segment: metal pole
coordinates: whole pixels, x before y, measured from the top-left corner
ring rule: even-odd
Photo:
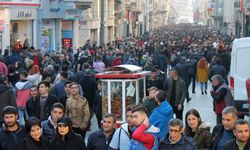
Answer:
[[[100,37],[99,41],[100,41],[99,45],[102,46],[104,46],[104,12],[105,4],[105,0],[101,0],[101,14],[99,15],[101,15],[100,30]]]

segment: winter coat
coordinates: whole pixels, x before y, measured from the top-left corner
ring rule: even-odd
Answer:
[[[194,138],[195,141],[199,150],[208,150],[210,147],[211,136],[212,136],[210,132],[210,129],[211,127],[209,123],[205,123],[205,122],[200,125],[195,133]]]
[[[183,105],[186,95],[186,86],[184,80],[182,80],[179,76],[178,79],[176,81],[176,91],[175,100],[173,104],[170,103],[170,105],[178,106],[178,104],[182,104]],[[167,100],[170,102],[171,102],[171,98],[173,85],[174,80],[171,78],[167,79],[166,79],[164,83],[164,86],[167,91]]]
[[[169,103],[167,101],[163,101],[165,102],[162,102],[159,106],[154,109],[152,114],[151,114],[149,118],[149,122],[156,127],[160,129],[159,135],[160,139],[163,139],[166,134],[168,130],[167,123],[168,125],[169,120],[173,118],[173,110]]]
[[[20,150],[49,150],[48,144],[50,143],[44,138],[42,136],[39,142],[34,140],[29,136],[28,136],[21,142],[20,146]]]
[[[49,120],[46,120],[41,123],[43,132],[43,136],[50,141],[54,136],[56,132],[56,128],[52,125],[51,120],[51,116],[47,119]]]
[[[150,99],[150,97],[146,97],[144,98],[143,99],[144,103],[143,104],[147,111],[148,116],[150,116],[151,115],[153,111],[158,105],[155,99]]]
[[[26,109],[29,116],[30,117],[35,117],[40,118],[40,103],[39,98],[34,98],[36,99],[30,98],[26,103]]]
[[[45,102],[45,107],[44,105],[43,111],[44,115],[42,119],[41,116],[41,112],[40,99],[39,95],[35,100],[32,99],[28,100],[27,105],[26,103],[26,108],[29,115],[31,114],[31,116],[34,115],[36,117],[40,118],[41,121],[47,120],[47,119],[50,115],[52,107],[53,107],[54,103],[59,102],[58,98],[56,96],[52,95],[48,95],[48,96]]]
[[[32,84],[37,85],[41,82],[42,78],[43,77],[39,74],[41,73],[35,73],[37,74],[29,75],[28,76],[26,79],[32,83]]]
[[[168,133],[160,143],[159,148],[159,150],[197,150],[196,142],[195,142],[193,138],[185,136],[182,136],[181,140],[178,142],[174,144],[171,144],[169,140],[169,135]]]
[[[81,128],[81,130],[85,130],[88,124],[88,123],[90,116],[90,112],[88,102],[85,97],[81,97],[81,96],[77,99],[72,98],[74,97],[69,97],[66,102],[66,107],[65,116],[66,116],[72,119],[73,127],[77,128]]]
[[[60,80],[55,84],[54,89],[55,95],[58,97],[62,97],[66,95],[65,88],[64,90],[64,85],[66,81],[67,80]]]
[[[115,129],[112,134],[106,138],[106,136],[102,133],[104,132],[103,129],[99,129],[101,130],[94,132],[89,136],[87,144],[87,149],[90,150],[108,150],[109,145],[115,132]]]
[[[189,67],[187,63],[178,63],[176,66],[177,72],[178,70],[179,77],[185,81],[185,82],[189,80]]]
[[[94,79],[89,76],[85,76],[82,78],[81,79],[79,84],[81,85],[84,95],[85,98],[87,99],[90,109],[93,109],[94,106],[93,106],[96,90],[97,92],[97,83]]]
[[[197,74],[198,82],[207,82],[208,81],[209,73],[209,68],[207,64],[205,68],[199,68],[197,65]]]
[[[223,136],[223,132],[225,131],[224,126],[222,124],[218,124],[220,125],[217,125],[213,128],[211,142],[210,150],[217,150],[217,146],[219,142]],[[232,133],[233,136],[233,131],[231,131]]]
[[[5,63],[1,62],[0,63],[0,74],[7,76],[9,72],[8,73],[8,69]]]
[[[234,102],[233,97],[229,88],[228,85],[222,82],[218,86],[214,87],[213,91],[211,91],[211,95],[214,101],[214,109],[215,113],[221,115],[223,110],[226,106],[234,106]]]
[[[75,133],[71,131],[71,132],[66,135],[65,140],[62,140],[60,136],[59,135],[55,135],[57,136],[50,142],[49,149],[52,150],[86,150],[86,146],[84,140],[81,135]]]
[[[4,107],[10,105],[15,107],[17,106],[16,104],[16,100],[14,92],[11,87],[6,86],[8,85],[0,84],[0,98],[1,96],[0,103],[0,110],[2,111]],[[0,122],[3,122],[3,117],[4,116],[0,115]]]
[[[109,150],[119,150],[117,149],[124,150],[129,150],[129,149],[131,145],[130,146],[131,135],[129,135],[128,126],[128,124],[127,123],[123,123],[119,129],[116,129],[116,130],[111,141],[109,146]]]
[[[143,133],[146,134],[150,134],[154,137],[151,139],[155,141],[154,142],[152,146],[152,149],[150,150],[158,150],[159,142],[159,135],[160,129],[156,127],[153,125],[149,124],[149,125],[146,129],[146,126],[142,124],[137,128],[135,128],[133,133],[132,136],[131,142],[131,146],[130,150],[147,150],[147,149],[142,141],[139,140],[141,139],[137,139],[136,141],[135,137],[142,138],[143,138],[143,135],[134,135],[136,134],[136,130],[142,126],[142,125],[145,126],[145,129]]]
[[[234,140],[229,141],[224,147],[225,150],[239,150],[238,144],[236,143],[236,139],[232,139]],[[250,150],[250,139],[248,139],[248,141],[244,147],[243,150]]]
[[[4,125],[0,130],[0,146],[2,149],[0,150],[20,150],[20,144],[24,138],[25,138],[26,134],[24,126],[20,125],[17,126],[19,126],[17,130],[15,131],[7,131]]]
[[[100,72],[104,71],[105,67],[105,64],[101,61],[97,61],[93,63],[93,67],[96,71]]]
[[[209,76],[210,81],[211,79],[214,75],[221,75],[221,78],[222,76],[225,80],[226,78],[226,71],[224,67],[224,66],[217,64],[213,65],[212,65],[210,69]]]
[[[30,87],[32,86],[31,82],[30,82],[26,80],[22,80],[18,82],[15,84],[16,94],[17,92],[16,99],[17,107],[20,108],[25,108],[26,106],[26,104],[30,97]]]

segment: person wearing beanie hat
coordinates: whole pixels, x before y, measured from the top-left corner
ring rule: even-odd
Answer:
[[[42,135],[42,129],[41,122],[38,118],[34,117],[30,117],[26,123],[26,129],[27,135],[25,139],[24,139],[20,145],[21,148],[19,149],[24,150],[48,150],[48,143],[47,139],[45,139]]]
[[[72,122],[70,118],[66,117],[61,117],[63,118],[58,119],[57,124],[57,129],[55,137],[53,138],[50,144],[49,148],[55,150],[62,150],[60,149],[67,150],[86,150],[86,147],[85,142],[81,135],[78,134],[73,131],[72,126]]]
[[[1,147],[0,148],[2,150],[20,150],[20,148],[19,146],[22,140],[25,138],[26,134],[25,129],[23,125],[19,125],[17,121],[18,115],[18,111],[16,107],[12,106],[7,106],[3,108],[2,113],[2,114],[4,121],[3,127],[0,130],[0,146],[3,146]]]

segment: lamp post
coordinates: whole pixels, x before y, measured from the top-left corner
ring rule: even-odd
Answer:
[[[99,41],[100,43],[99,44],[100,46],[104,46],[104,8],[105,4],[104,6],[105,0],[100,0],[101,2],[101,12],[100,17],[101,15],[100,28],[100,37]]]

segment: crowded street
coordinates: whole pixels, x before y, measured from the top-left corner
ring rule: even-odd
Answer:
[[[250,2],[239,0],[228,1],[224,0],[116,0],[80,0],[76,1],[58,0],[0,0],[0,145],[0,150],[250,150],[250,70],[249,66],[250,62]]]

